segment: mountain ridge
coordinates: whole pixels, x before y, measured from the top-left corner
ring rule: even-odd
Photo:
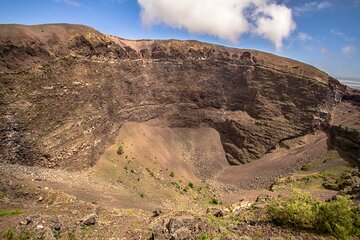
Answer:
[[[76,24],[58,23],[53,24],[26,25],[16,24],[0,24],[0,32],[2,37],[2,41],[6,41],[7,35],[12,36],[14,31],[14,25],[19,31],[17,33],[28,35],[29,34],[41,34],[45,31],[54,34],[58,37],[59,33],[67,32],[67,33],[62,40],[68,41],[71,40],[70,38],[77,34],[88,33],[94,33],[100,36],[108,37],[114,40],[120,40],[120,43],[126,45],[126,43],[146,43],[148,42],[157,44],[157,42],[170,45],[172,43],[182,43],[189,46],[186,47],[202,46],[206,46],[211,47],[222,50],[245,51],[262,54],[266,56],[274,57],[285,61],[289,61],[289,63],[298,64],[302,65],[301,68],[306,66],[312,68],[317,72],[327,74],[320,70],[315,68],[312,66],[305,63],[288,58],[269,53],[251,49],[243,49],[228,47],[221,45],[211,43],[207,43],[195,40],[182,40],[170,39],[166,40],[148,39],[131,40],[125,39],[120,37],[101,33],[95,29],[86,25]],[[46,45],[46,42],[42,42],[42,44]],[[18,36],[19,39],[22,36]],[[44,39],[48,41],[50,39]],[[40,39],[34,39],[37,40],[42,40]]]

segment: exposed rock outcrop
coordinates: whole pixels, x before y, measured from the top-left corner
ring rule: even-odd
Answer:
[[[92,28],[78,25],[55,24],[34,26],[0,25],[0,161],[18,162],[53,167],[80,169],[93,164],[106,147],[114,140],[121,125],[126,121],[144,121],[157,119],[160,125],[174,127],[212,127],[219,131],[229,164],[238,164],[256,160],[284,140],[309,133],[328,124],[333,106],[342,98],[345,87],[323,72],[311,66],[292,60],[257,51],[236,49],[192,41],[169,40],[165,41],[146,40],[132,41],[102,34]]]

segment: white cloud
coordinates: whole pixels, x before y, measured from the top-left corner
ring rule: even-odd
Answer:
[[[324,54],[329,54],[330,53],[330,49],[326,48],[327,47],[322,47],[320,50],[321,53]]]
[[[80,3],[74,0],[55,0],[55,2],[60,3],[64,3],[68,5],[68,6],[75,7],[80,7],[81,5]]]
[[[300,32],[297,37],[300,41],[305,42],[311,40],[312,40],[312,38],[309,34],[302,32]]]
[[[356,50],[355,46],[351,45],[349,45],[345,46],[342,50],[342,53],[346,56],[350,56],[356,52]]]
[[[349,36],[343,32],[336,29],[332,29],[331,28],[330,33],[333,35],[337,37],[343,38],[345,41],[350,42],[354,42],[355,40],[355,38],[350,36]]]
[[[343,36],[346,35],[342,32],[336,29],[332,29],[331,28],[330,33],[336,36]]]
[[[269,4],[266,3],[256,11],[258,15],[256,21],[256,27],[254,32],[273,42],[275,46],[278,50],[282,48],[282,44],[283,40],[290,36],[291,32],[295,29],[295,24],[292,18],[292,14],[291,10],[283,5],[278,5],[273,3]]]
[[[327,1],[322,1],[324,2],[320,2],[317,6],[317,7],[319,10],[327,8],[331,8],[333,5],[333,4]]]
[[[320,1],[322,2],[316,1],[311,1],[313,2],[308,2],[304,4],[301,6],[295,8],[294,11],[296,15],[300,15],[307,12],[323,10],[324,9],[333,7],[333,5],[331,2],[325,1]]]
[[[183,0],[179,1],[165,0],[137,0],[141,7],[141,18],[144,25],[148,27],[157,24],[164,24],[176,28],[182,28],[192,33],[201,34],[209,34],[233,42],[237,42],[241,35],[247,33],[251,33],[272,41],[277,49],[281,49],[284,39],[290,36],[291,32],[295,29],[295,24],[292,17],[292,10],[283,5],[277,4],[270,0]]]

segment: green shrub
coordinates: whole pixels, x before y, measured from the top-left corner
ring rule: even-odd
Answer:
[[[9,230],[4,231],[2,235],[3,239],[10,240],[23,240],[34,239],[34,234],[28,231],[24,231],[19,233],[14,232],[12,229],[7,229]]]
[[[34,234],[28,231],[26,231],[19,233],[19,234],[17,239],[19,240],[23,240],[34,239]]]
[[[354,229],[354,222],[355,218],[354,213],[352,210],[352,201],[345,197],[340,197],[335,200],[328,202],[321,202],[316,205],[317,209],[316,210],[317,215],[317,219],[315,227],[316,231],[320,233],[327,233],[338,238],[342,239],[346,239],[350,234],[351,236]]]
[[[313,231],[320,234],[328,234],[340,239],[347,239],[351,236],[360,236],[360,223],[358,215],[359,210],[352,205],[352,201],[345,197],[339,197],[336,199],[329,202],[318,201],[308,194],[307,194],[296,191],[292,197],[287,198],[276,201],[272,201],[268,206],[268,212],[272,221],[276,224]]]
[[[117,153],[118,155],[122,155],[124,152],[122,145],[121,144],[118,148]]]
[[[294,196],[286,199],[275,201],[270,202],[268,207],[268,211],[271,217],[274,222],[279,225],[286,225],[297,228],[306,229],[313,229],[316,215],[314,208],[315,201],[311,196],[307,194],[303,194],[296,192]]]
[[[12,229],[7,229],[9,230],[4,231],[2,235],[3,238],[9,240],[15,239],[15,234]]]
[[[174,172],[171,171],[169,175],[170,177],[174,177]]]
[[[188,185],[188,187],[193,188],[194,186],[192,182],[189,182]]]
[[[219,204],[219,200],[216,198],[215,197],[211,198],[212,199],[208,202],[211,204],[215,205]]]

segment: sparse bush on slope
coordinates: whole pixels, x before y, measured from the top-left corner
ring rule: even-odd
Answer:
[[[117,153],[118,155],[122,155],[124,152],[122,145],[121,144],[118,148]]]
[[[340,239],[347,239],[352,236],[360,236],[360,225],[359,208],[354,206],[353,205],[352,201],[345,197],[339,197],[334,200],[327,202],[319,201],[313,198],[311,195],[297,191],[295,191],[293,196],[288,198],[272,201],[267,208],[271,219],[275,224],[313,231],[320,234],[328,234]]]

